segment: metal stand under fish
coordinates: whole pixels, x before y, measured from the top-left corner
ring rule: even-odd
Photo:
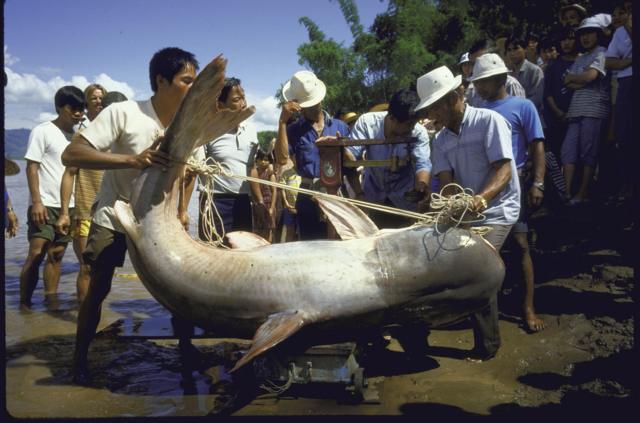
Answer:
[[[192,239],[177,219],[179,187],[187,158],[195,148],[227,132],[255,112],[254,106],[238,111],[218,110],[215,100],[223,85],[226,61],[219,56],[202,70],[181,105],[160,147],[169,154],[175,164],[164,171],[153,166],[144,170],[135,182],[131,203],[116,202],[116,215],[126,234],[131,261],[143,284],[158,301],[173,313],[221,337],[252,339],[251,348],[234,364],[233,372],[285,341],[304,335],[321,334],[324,342],[336,334],[339,343],[388,325],[422,324],[431,328],[454,323],[485,307],[500,287],[504,276],[504,265],[494,248],[479,235],[458,227],[436,232],[433,225],[419,225],[397,230],[380,230],[358,207],[326,198],[317,199],[343,240],[321,240],[270,245],[257,237],[240,234],[232,249],[217,248]]]

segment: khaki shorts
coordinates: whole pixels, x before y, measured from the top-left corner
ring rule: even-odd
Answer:
[[[127,248],[125,235],[124,234],[99,225],[95,223],[91,223],[86,247],[82,254],[84,261],[93,266],[118,267],[122,267],[124,263],[125,255]]]
[[[90,230],[91,223],[91,219],[76,219],[73,231],[73,238],[82,237],[88,237]]]
[[[37,225],[32,222],[31,215],[32,206],[29,206],[27,211],[28,233],[27,233],[29,242],[33,237],[41,238],[58,243],[69,243],[72,239],[72,235],[71,230],[67,235],[63,235],[56,232],[54,226],[60,214],[60,208],[50,207],[45,207],[47,214],[46,224],[41,225]],[[72,207],[69,211],[71,221],[74,219],[75,212]]]

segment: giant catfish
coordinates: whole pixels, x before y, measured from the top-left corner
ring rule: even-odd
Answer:
[[[344,239],[297,242],[271,245],[261,240],[247,244],[240,235],[239,248],[227,249],[205,244],[190,237],[177,218],[179,187],[187,158],[195,148],[235,127],[255,111],[252,106],[241,111],[218,110],[215,101],[223,85],[226,60],[219,56],[202,70],[181,105],[160,147],[169,153],[173,164],[166,170],[150,166],[136,179],[130,203],[118,202],[116,206],[117,217],[125,230],[131,261],[145,287],[159,302],[173,313],[221,336],[253,339],[250,349],[235,365],[235,370],[297,333],[301,328],[353,330],[354,334],[362,327],[376,328],[387,325],[420,322],[433,327],[455,322],[486,306],[501,284],[504,276],[504,264],[493,247],[480,236],[459,228],[449,228],[443,233],[436,232],[433,226],[420,224],[398,230],[379,231],[360,209],[351,205],[321,199],[320,203]]]

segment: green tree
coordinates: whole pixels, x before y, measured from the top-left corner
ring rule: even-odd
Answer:
[[[257,133],[259,146],[263,151],[267,150],[272,139],[277,137],[277,132],[272,130],[267,130],[263,131],[260,131]]]

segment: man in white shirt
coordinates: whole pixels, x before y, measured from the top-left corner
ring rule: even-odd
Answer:
[[[117,199],[130,199],[132,182],[142,170],[150,166],[167,167],[170,161],[167,153],[157,150],[159,139],[163,134],[195,79],[198,63],[193,54],[177,48],[166,48],[156,52],[150,62],[149,73],[153,96],[145,101],[129,101],[113,104],[101,112],[82,132],[77,134],[63,154],[63,163],[67,166],[94,169],[105,169],[102,185],[97,197],[97,206],[93,218],[83,259],[91,265],[91,278],[88,292],[79,310],[74,359],[74,380],[78,383],[86,383],[89,377],[87,363],[88,348],[99,322],[101,305],[110,290],[115,268],[123,265],[126,251],[126,241],[124,231],[115,217],[114,206]],[[191,346],[181,338],[179,347]]]
[[[30,308],[32,296],[38,281],[40,265],[46,253],[48,258],[45,264],[43,275],[45,295],[49,300],[54,300],[60,278],[61,264],[70,236],[56,233],[54,226],[60,212],[60,184],[65,168],[61,160],[61,154],[70,142],[73,132],[73,127],[79,123],[84,115],[85,101],[83,92],[75,86],[64,86],[57,91],[55,97],[55,105],[58,116],[53,121],[45,122],[35,127],[31,132],[25,157],[27,161],[27,178],[30,195],[30,205],[28,209],[28,233],[29,247],[28,254],[20,275],[20,300],[21,308]],[[70,207],[74,206],[72,197]]]

